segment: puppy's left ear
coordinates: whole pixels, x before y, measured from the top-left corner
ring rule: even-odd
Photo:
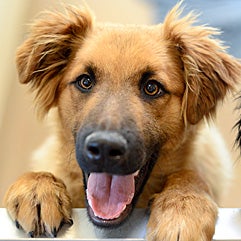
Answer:
[[[76,52],[81,46],[85,38],[92,29],[93,22],[92,19],[92,15],[86,7],[81,9],[70,6],[66,6],[66,14],[51,12],[47,12],[33,24],[28,37],[24,43],[17,49],[16,60],[19,77],[20,82],[24,84],[29,83],[31,87],[36,93],[36,103],[39,107],[38,110],[41,115],[45,114],[50,108],[54,106],[57,98],[60,81],[62,76],[68,65],[74,57]]]
[[[186,87],[182,103],[184,119],[190,123],[195,124],[201,120],[204,116],[208,117],[215,112],[218,101],[223,99],[227,92],[228,91],[234,89],[234,87],[241,78],[241,63],[237,60],[225,52],[225,47],[222,46],[220,41],[211,37],[220,33],[216,29],[204,26],[194,26],[196,18],[192,13],[182,18],[179,17],[182,12],[179,2],[168,14],[162,26],[162,33],[165,40],[169,41],[170,45],[177,49],[177,53],[180,57],[183,66],[180,66],[183,70]]]

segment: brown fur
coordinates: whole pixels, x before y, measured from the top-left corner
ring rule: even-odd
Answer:
[[[225,186],[225,182],[230,165],[229,156],[218,132],[212,124],[207,125],[207,121],[215,112],[218,101],[223,99],[227,91],[232,90],[240,79],[241,71],[241,64],[226,53],[219,41],[209,36],[219,34],[216,29],[203,26],[193,26],[195,18],[192,14],[180,19],[181,7],[177,5],[168,14],[163,24],[155,26],[127,26],[95,23],[88,10],[68,7],[66,15],[58,13],[48,13],[45,17],[34,24],[29,37],[17,51],[17,64],[20,82],[29,84],[36,93],[36,102],[42,115],[46,114],[51,108],[51,117],[55,127],[53,134],[40,150],[36,153],[35,170],[45,170],[53,173],[58,179],[46,172],[36,172],[24,175],[6,192],[5,203],[11,217],[21,225],[26,232],[36,235],[43,233],[55,235],[61,221],[70,222],[70,195],[73,207],[84,207],[85,198],[81,171],[75,159],[74,133],[85,124],[94,121],[105,128],[120,128],[125,118],[131,117],[140,131],[141,138],[147,143],[155,139],[160,139],[162,146],[155,166],[137,203],[137,207],[146,207],[152,199],[151,211],[147,236],[148,240],[158,240],[207,241],[212,239],[217,215],[217,203]],[[154,74],[153,78],[161,81],[169,93],[150,101],[145,100],[140,96],[138,82],[143,72],[150,69]],[[86,65],[93,65],[98,82],[92,95],[81,94],[71,83],[76,77],[85,72]],[[38,225],[39,216],[36,212],[36,204],[51,204],[51,208],[41,210],[41,225]]]

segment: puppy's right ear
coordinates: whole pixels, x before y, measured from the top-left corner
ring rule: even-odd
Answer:
[[[28,38],[19,48],[17,51],[16,60],[20,83],[30,83],[32,90],[36,91],[36,101],[40,108],[40,113],[45,114],[49,109],[55,105],[58,88],[61,78],[68,64],[74,56],[77,50],[81,45],[84,39],[92,29],[93,25],[92,16],[87,8],[80,9],[78,8],[68,6],[66,9],[66,14],[50,12],[46,12],[41,19],[37,20],[33,25]]]

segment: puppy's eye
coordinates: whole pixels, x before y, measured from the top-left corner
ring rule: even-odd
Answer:
[[[94,85],[94,81],[89,75],[85,74],[78,76],[75,82],[75,86],[80,90],[83,92],[87,92],[91,90],[92,89]]]
[[[143,90],[144,94],[150,97],[154,97],[152,98],[158,97],[164,94],[165,92],[165,90],[161,83],[157,82],[159,81],[153,80],[152,79],[147,81],[146,81],[143,86]]]

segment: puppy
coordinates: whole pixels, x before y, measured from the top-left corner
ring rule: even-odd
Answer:
[[[88,9],[84,8],[67,7],[66,14],[56,13],[48,13],[34,24],[28,38],[17,51],[17,65],[20,82],[29,85],[36,94],[36,103],[41,117],[49,113],[54,128],[52,135],[35,155],[35,164],[41,172],[30,172],[19,178],[8,190],[5,197],[5,205],[12,219],[32,237],[43,235],[54,237],[63,223],[71,223],[71,207],[87,207],[89,218],[94,224],[105,227],[119,226],[130,214],[134,207],[146,208],[150,204],[150,215],[148,225],[147,240],[178,241],[210,241],[214,233],[218,202],[224,189],[231,163],[228,152],[217,130],[210,120],[215,113],[217,104],[240,81],[241,64],[225,52],[225,48],[213,37],[220,33],[214,28],[193,25],[196,17],[192,14],[181,18],[181,7],[178,3],[168,14],[162,24],[154,26],[146,26],[107,24],[96,23]]]

